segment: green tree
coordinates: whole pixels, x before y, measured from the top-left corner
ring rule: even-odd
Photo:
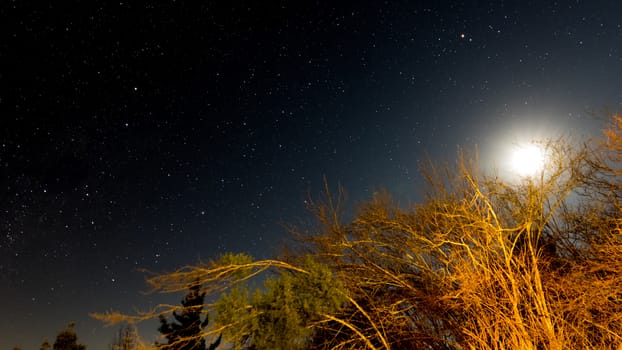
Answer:
[[[187,294],[181,302],[182,306],[179,311],[173,311],[173,321],[169,322],[163,315],[159,315],[160,326],[158,330],[167,340],[167,344],[157,344],[159,348],[163,349],[180,350],[204,350],[206,346],[203,330],[208,324],[208,318],[207,313],[202,321],[205,293],[201,291],[201,286],[198,282],[191,285]],[[207,349],[214,350],[220,343],[220,337]]]
[[[66,329],[62,331],[57,334],[56,339],[53,345],[53,350],[86,350],[86,346],[78,343],[78,338],[76,333],[74,329],[75,324],[72,322],[67,325]]]
[[[223,294],[216,304],[216,325],[225,329],[225,339],[233,344],[234,349],[264,349],[289,350],[308,349],[311,345],[311,340],[318,329],[326,321],[325,316],[336,312],[344,302],[344,295],[339,281],[334,279],[331,271],[325,266],[319,264],[310,257],[306,257],[300,264],[300,269],[292,269],[276,270],[277,275],[266,279],[262,288],[256,289],[251,295],[249,285],[243,283],[237,285],[229,292]]]

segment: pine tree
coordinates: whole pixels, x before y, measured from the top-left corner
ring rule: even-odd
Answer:
[[[165,317],[160,314],[160,326],[158,330],[167,340],[167,344],[157,344],[158,348],[169,350],[202,350],[206,349],[206,343],[201,331],[208,325],[208,316],[206,315],[203,321],[201,319],[203,311],[205,293],[201,291],[199,284],[194,284],[189,288],[189,292],[181,302],[182,306],[180,312],[173,312],[173,321],[169,323]],[[220,337],[207,349],[212,350],[220,344],[221,338]]]
[[[58,334],[55,341],[53,345],[53,350],[86,350],[86,346],[77,342],[78,338],[76,333],[74,329],[75,324],[73,322],[68,324],[67,328]]]

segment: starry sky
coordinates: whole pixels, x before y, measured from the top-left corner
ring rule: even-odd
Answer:
[[[79,339],[93,350],[105,350],[116,332],[87,317],[89,312],[113,309],[129,312],[165,301],[177,304],[182,296],[145,295],[144,269],[162,272],[228,251],[247,252],[259,258],[272,257],[288,234],[285,224],[307,225],[310,220],[304,201],[322,192],[324,176],[332,186],[343,184],[352,203],[369,198],[378,188],[386,188],[402,201],[417,202],[425,186],[418,172],[422,160],[454,160],[457,146],[478,147],[484,162],[500,165],[510,144],[566,134],[578,138],[598,135],[608,112],[617,111],[622,100],[622,1],[330,1],[45,1],[25,2],[13,0],[0,4],[0,60],[0,306],[3,321],[0,330],[0,349],[37,349],[45,337],[51,340],[68,322],[75,321]],[[144,324],[140,334],[148,340],[153,339],[158,322]]]

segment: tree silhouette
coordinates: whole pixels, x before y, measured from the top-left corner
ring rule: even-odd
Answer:
[[[50,350],[51,348],[51,346],[48,340],[46,338],[40,347],[40,350]]]
[[[206,349],[206,342],[203,334],[203,330],[208,324],[208,318],[207,313],[202,321],[205,292],[201,292],[201,284],[195,283],[191,285],[187,294],[181,302],[182,306],[179,310],[173,312],[173,321],[169,322],[163,315],[159,315],[160,326],[158,330],[167,340],[167,344],[156,344],[160,349],[180,350],[202,350]],[[220,344],[221,338],[219,337],[213,344],[209,345],[208,349],[213,350]]]
[[[138,339],[136,328],[130,325],[127,325],[120,328],[110,348],[112,350],[138,350]]]
[[[86,346],[78,343],[78,338],[76,333],[74,329],[75,324],[72,322],[67,325],[66,329],[57,334],[56,339],[53,345],[53,350],[86,350]]]

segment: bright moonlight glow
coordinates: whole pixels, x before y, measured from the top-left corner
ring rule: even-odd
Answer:
[[[514,171],[521,176],[531,176],[543,170],[545,159],[545,155],[543,149],[533,144],[525,145],[516,149],[511,160],[511,165]]]

